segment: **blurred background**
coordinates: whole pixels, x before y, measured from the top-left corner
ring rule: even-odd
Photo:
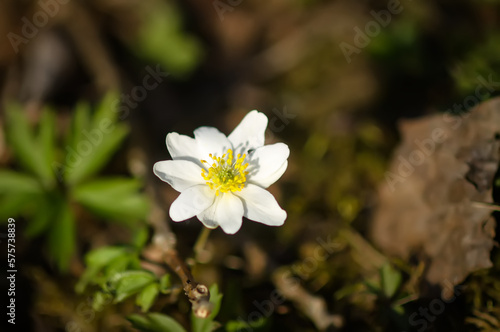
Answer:
[[[429,1],[212,0],[208,1],[126,0],[2,0],[0,4],[0,201],[2,261],[7,262],[7,218],[16,219],[16,327],[23,331],[182,331],[151,323],[151,312],[171,317],[187,331],[322,331],[495,331],[500,329],[500,283],[497,279],[500,261],[496,247],[490,255],[494,266],[471,273],[461,284],[456,297],[439,307],[440,293],[429,292],[433,285],[422,286],[423,261],[395,258],[384,254],[370,239],[371,220],[377,203],[377,186],[383,181],[393,150],[400,140],[398,121],[442,112],[463,113],[456,107],[483,85],[481,101],[496,96],[500,85],[500,4],[497,0]],[[276,229],[245,220],[242,229],[232,237],[217,229],[211,233],[204,251],[193,257],[193,246],[203,226],[196,219],[174,224],[168,217],[168,207],[179,194],[152,174],[152,163],[170,158],[164,142],[166,134],[173,131],[192,136],[193,130],[202,125],[214,126],[227,134],[254,108],[270,118],[265,143],[284,142],[291,148],[288,171],[270,190],[289,214],[285,225]],[[208,285],[216,284],[223,297],[214,325],[202,327],[191,318],[190,305],[175,274],[167,270],[149,277],[142,253],[150,243],[159,221],[175,235],[178,252],[186,259],[198,281]],[[128,289],[120,278],[131,270],[136,278]],[[298,287],[283,284],[284,275],[292,276]],[[492,195],[498,203],[498,173]],[[2,289],[9,288],[5,277],[1,280]]]

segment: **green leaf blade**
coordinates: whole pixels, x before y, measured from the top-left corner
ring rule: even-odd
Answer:
[[[127,317],[134,327],[144,332],[162,332],[166,331],[171,332],[186,332],[186,330],[176,321],[172,317],[165,315],[157,313],[150,313],[149,315],[143,316],[135,314]]]
[[[158,283],[152,283],[144,288],[138,295],[136,299],[136,304],[140,307],[142,312],[146,312],[150,309],[157,297],[159,293],[159,287]]]
[[[38,141],[40,145],[40,150],[42,162],[39,166],[49,186],[53,185],[55,179],[55,175],[52,169],[52,165],[55,160],[55,145],[56,121],[55,116],[53,112],[47,109],[45,109],[42,114],[40,122],[39,129]]]
[[[77,184],[97,173],[111,158],[119,147],[129,132],[128,126],[123,123],[117,123],[117,115],[116,108],[119,103],[116,94],[112,93],[106,96],[97,107],[95,114],[90,118],[90,111],[87,105],[82,106],[77,111],[74,123],[73,130],[77,132],[73,134],[66,149],[67,155],[65,160],[72,159],[76,161],[71,164],[67,163],[65,171],[65,177],[67,182],[72,185]]]
[[[24,193],[31,194],[40,194],[44,192],[39,182],[34,177],[21,173],[13,171],[7,170],[0,170],[0,194]]]
[[[112,282],[114,286],[116,292],[115,303],[120,302],[129,297],[141,291],[145,287],[154,282],[156,279],[154,275],[148,272],[144,271],[126,271],[121,273],[117,274]]]
[[[74,199],[95,213],[104,217],[118,219],[126,221],[144,220],[149,210],[149,202],[146,196],[137,192],[141,185],[139,180],[127,178],[102,178],[79,185],[73,189],[73,193]]]
[[[401,273],[390,265],[391,264],[387,263],[382,266],[380,271],[381,281],[381,287],[384,293],[387,298],[391,298],[395,294],[399,287],[401,283],[402,279]]]
[[[70,260],[75,250],[76,244],[76,240],[75,219],[72,211],[69,205],[69,203],[60,198],[59,206],[60,206],[58,215],[51,228],[48,239],[49,245],[49,251],[51,256],[55,261],[59,269],[64,272],[68,271]]]
[[[42,196],[36,201],[38,201],[36,213],[35,213],[29,218],[27,226],[25,230],[25,235],[29,238],[33,238],[48,230],[50,227],[52,222],[56,221],[58,210],[58,200],[52,195],[47,194],[47,195]]]
[[[12,148],[19,162],[25,169],[43,179],[47,176],[40,166],[42,162],[42,156],[34,137],[33,131],[29,124],[25,114],[20,106],[15,104],[9,104],[6,109],[6,120],[7,124],[6,129],[6,134],[7,142]]]

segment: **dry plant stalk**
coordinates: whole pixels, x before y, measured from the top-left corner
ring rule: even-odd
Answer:
[[[318,330],[323,331],[330,327],[341,328],[344,324],[342,316],[335,314],[329,314],[325,301],[322,297],[313,295],[297,283],[291,283],[289,279],[289,270],[279,270],[273,274],[273,282],[277,289],[282,295],[284,297],[294,303],[294,305],[308,317],[314,323]]]
[[[151,217],[151,223],[155,231],[153,238],[152,244],[143,251],[143,256],[153,262],[160,264],[166,264],[170,270],[177,274],[183,285],[184,291],[192,305],[193,312],[197,317],[204,318],[208,317],[212,311],[213,306],[210,302],[210,293],[207,286],[196,281],[192,275],[188,266],[180,257],[175,247],[176,241],[175,235],[171,232],[164,220],[164,212],[158,207],[154,205]]]

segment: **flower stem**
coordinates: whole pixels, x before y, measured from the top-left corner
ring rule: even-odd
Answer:
[[[196,258],[197,257],[198,257],[200,253],[204,249],[207,242],[207,240],[211,231],[211,229],[204,227],[203,227],[199,235],[193,248],[194,253]]]

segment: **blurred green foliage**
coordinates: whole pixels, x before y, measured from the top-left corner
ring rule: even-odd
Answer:
[[[163,314],[157,313],[150,313],[144,316],[135,314],[128,317],[128,319],[136,329],[138,329],[143,332],[160,332],[164,331],[179,332],[187,332],[176,320],[169,316]]]
[[[150,1],[150,5],[143,5],[141,11],[143,22],[133,44],[131,45],[132,49],[139,57],[158,63],[175,77],[180,78],[188,76],[195,68],[203,56],[203,49],[198,39],[184,30],[183,25],[183,19],[181,13],[174,3],[170,2],[156,1]]]
[[[114,94],[108,94],[97,107],[93,113],[89,105],[83,102],[77,106],[71,122],[71,129],[65,134],[57,132],[55,112],[47,108],[43,110],[38,126],[31,126],[26,115],[18,104],[9,104],[6,109],[7,121],[6,131],[7,143],[13,152],[18,169],[0,169],[0,217],[24,216],[28,222],[24,235],[30,238],[44,235],[49,256],[62,271],[66,271],[76,247],[76,222],[80,217],[77,209],[80,204],[96,215],[114,221],[122,222],[132,227],[138,227],[137,221],[145,219],[149,210],[148,198],[140,191],[141,184],[138,180],[125,177],[96,177],[98,173],[107,163],[121,145],[128,132],[127,125],[117,122],[117,113],[114,105],[118,97]],[[63,139],[58,140],[60,133]]]
[[[491,76],[497,90],[500,79],[500,60],[498,56],[500,52],[500,33],[495,32],[486,36],[484,40],[480,42],[467,53],[463,58],[459,60],[451,71],[457,88],[461,95],[467,95],[474,94],[477,87],[481,83],[478,79],[479,76],[488,81]],[[485,96],[483,100],[487,99],[490,96]]]
[[[364,251],[338,236],[337,229],[350,225],[361,236],[365,235],[376,186],[382,180],[393,141],[382,115],[372,112],[380,100],[395,114],[419,101],[434,97],[425,107],[436,107],[435,101],[451,104],[460,97],[474,93],[478,76],[498,82],[500,34],[485,23],[485,33],[477,38],[463,34],[471,25],[461,14],[475,23],[481,19],[481,12],[495,12],[495,8],[485,7],[465,13],[461,3],[448,18],[446,3],[414,2],[381,31],[358,56],[387,76],[396,73],[397,82],[390,84],[378,79],[375,84],[390,92],[386,97],[380,95],[364,96],[363,91],[370,88],[370,80],[358,72],[344,71],[359,66],[360,62],[345,67],[345,59],[332,57],[339,48],[336,42],[316,36],[300,47],[311,53],[291,71],[273,80],[268,86],[238,77],[243,82],[267,91],[276,87],[301,112],[299,121],[293,122],[282,134],[293,152],[290,162],[291,180],[283,186],[283,202],[289,215],[285,226],[276,230],[280,251],[268,253],[270,264],[288,264],[308,292],[324,299],[329,312],[340,313],[346,321],[345,329],[384,331],[396,326],[398,330],[408,330],[408,316],[419,307],[417,285],[422,273],[389,264],[373,267]],[[141,180],[116,175],[103,177],[98,175],[121,146],[128,133],[127,126],[117,121],[113,106],[117,96],[111,93],[94,109],[87,102],[76,105],[69,132],[59,133],[56,113],[48,108],[44,111],[37,126],[32,126],[18,104],[7,106],[7,142],[15,158],[13,167],[0,170],[0,216],[5,218],[20,215],[28,221],[24,235],[30,238],[43,235],[48,255],[64,271],[75,251],[78,223],[83,219],[81,207],[106,221],[116,221],[137,231],[130,242],[122,246],[105,246],[90,251],[85,257],[86,268],[76,287],[77,293],[91,292],[93,309],[98,311],[111,303],[135,303],[142,313],[127,317],[134,327],[143,331],[187,331],[175,318],[159,313],[149,312],[160,297],[173,291],[169,273],[159,277],[140,267],[140,253],[148,239],[148,231],[136,222],[145,219],[149,209],[148,199],[141,192]],[[182,11],[172,1],[151,0],[138,3],[139,30],[128,45],[133,53],[143,60],[158,63],[176,78],[187,78],[202,60],[205,50],[199,38],[187,31]],[[498,253],[493,255],[494,268],[474,273],[466,282],[464,315],[477,317],[469,322],[476,329],[493,330],[500,300],[498,275],[500,263]],[[266,13],[269,8],[263,3],[252,10],[265,14],[256,21],[242,6],[236,9],[263,33],[258,43],[263,47],[273,47],[267,41],[278,44],[290,18],[297,17],[297,29],[302,31],[301,20],[317,20],[298,11],[291,15],[286,5],[281,4],[285,19]],[[244,298],[235,296],[225,288],[231,312],[226,317],[224,330],[234,332],[241,330],[272,331],[274,315],[249,322],[231,319],[245,309]],[[334,242],[343,244],[310,273],[302,273],[310,255],[306,238],[313,234],[332,235]],[[221,264],[215,267],[221,279],[237,285],[235,293],[261,291],[267,284],[246,275],[239,280]],[[207,320],[190,316],[190,330],[208,332],[223,327],[214,320],[219,310],[222,297],[215,284],[211,289],[215,309]],[[310,9],[329,14],[327,2],[312,0],[297,0],[291,4],[304,12]],[[305,315],[298,315],[289,302],[282,306],[293,314],[280,314],[280,319],[288,319],[295,328],[303,328],[297,322],[313,325]],[[444,74],[455,91],[435,89],[430,83]],[[414,96],[394,108],[401,85]],[[448,19],[444,25],[435,25],[436,13]],[[180,305],[173,317],[178,318],[188,310]],[[353,258],[356,250],[364,258],[363,265]],[[499,4],[498,0],[480,0],[476,4]],[[363,15],[368,13],[371,2],[360,6]],[[275,103],[281,93],[273,91],[270,103]],[[341,86],[349,86],[349,79],[356,79],[347,92]],[[317,27],[326,31],[335,30],[330,25]],[[241,97],[233,94],[225,97],[236,100]],[[262,240],[262,248],[274,248]],[[372,69],[361,67],[364,75]],[[366,21],[355,22],[363,28]],[[256,54],[244,54],[250,59]],[[463,30],[456,29],[463,22]],[[376,5],[385,6],[386,0]]]
[[[248,322],[241,320],[236,321],[234,320],[227,322],[224,329],[228,332],[236,332],[244,330],[248,330],[256,332],[263,332],[271,330],[267,324],[268,318],[262,316],[258,319],[252,322]]]
[[[101,311],[104,305],[111,302],[116,303],[122,302],[128,298],[135,295],[136,305],[140,307],[142,312],[147,312],[151,307],[160,293],[166,294],[171,291],[170,275],[168,274],[158,277],[149,271],[143,269],[140,264],[139,256],[144,244],[144,242],[137,246],[108,246],[95,249],[86,254],[85,261],[86,265],[86,269],[76,286],[76,292],[81,293],[88,289],[96,289],[93,295],[93,309],[97,311]],[[105,297],[109,301],[102,301]]]
[[[402,279],[401,273],[389,264],[385,263],[380,270],[380,288],[385,297],[390,299],[394,296],[401,285]]]

